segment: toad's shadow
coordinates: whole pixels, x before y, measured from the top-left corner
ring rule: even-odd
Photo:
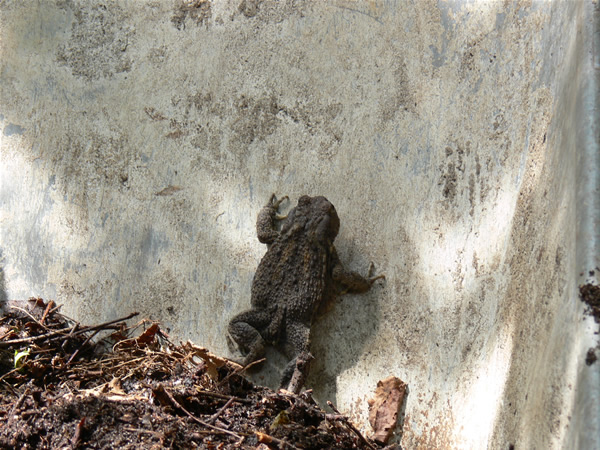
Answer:
[[[332,309],[321,317],[317,318],[312,328],[312,341],[311,350],[316,359],[312,363],[306,387],[313,389],[315,399],[321,404],[325,404],[328,399],[335,403],[338,389],[337,380],[340,374],[355,366],[362,357],[369,343],[373,341],[378,332],[380,324],[380,316],[379,311],[381,298],[384,294],[386,279],[376,281],[368,292],[360,294],[347,294],[337,298]],[[369,263],[361,260],[359,264],[346,264],[347,268],[366,275]],[[375,275],[382,273],[376,266]]]

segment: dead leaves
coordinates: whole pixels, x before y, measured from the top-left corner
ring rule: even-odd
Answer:
[[[351,422],[332,405],[335,414],[328,414],[317,405],[308,390],[298,395],[283,391],[276,392],[254,385],[242,376],[243,367],[190,342],[178,345],[171,343],[159,324],[144,319],[131,327],[118,320],[94,326],[82,326],[61,316],[54,305],[35,299],[31,307],[0,318],[0,415],[5,425],[0,431],[1,448],[156,448],[229,448],[256,449],[293,448],[314,449],[333,448],[376,449],[378,444],[364,437]],[[30,353],[19,357],[20,371],[14,368],[14,351],[25,352],[30,347]],[[107,334],[104,340],[97,335],[98,330]],[[109,345],[99,346],[98,341],[110,341]]]
[[[407,385],[398,378],[391,376],[383,380],[378,382],[375,394],[375,398],[368,401],[369,407],[369,421],[374,431],[374,440],[383,444],[387,443],[395,429],[398,420],[398,416],[406,395]]]

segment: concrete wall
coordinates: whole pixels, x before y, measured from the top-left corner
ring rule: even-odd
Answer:
[[[255,215],[273,192],[296,200],[301,194],[324,195],[336,206],[342,224],[336,247],[349,268],[365,272],[371,260],[388,278],[366,295],[346,297],[315,326],[313,351],[317,357],[309,383],[319,400],[331,399],[365,426],[368,399],[378,380],[394,374],[410,385],[402,441],[407,448],[558,448],[567,443],[587,446],[598,434],[597,407],[580,408],[582,392],[597,397],[599,364],[589,367],[583,363],[595,326],[585,318],[576,291],[576,124],[586,51],[586,23],[593,2],[563,1],[474,2],[470,1],[352,1],[311,2],[242,0],[228,1],[25,1],[1,1],[0,146],[0,258],[2,298],[42,297],[64,303],[64,312],[84,322],[98,322],[135,311],[162,322],[175,341],[190,339],[219,353],[228,354],[224,333],[230,317],[249,306],[251,279],[265,248],[255,239]],[[272,384],[277,357],[256,378]]]

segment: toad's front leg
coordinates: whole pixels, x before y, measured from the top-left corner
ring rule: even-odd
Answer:
[[[372,277],[373,268],[373,264],[372,262],[367,277],[365,277],[355,272],[345,270],[341,264],[336,265],[333,270],[333,278],[342,288],[341,295],[348,293],[363,293],[368,291],[376,280],[381,279],[385,279],[385,275],[382,274]]]
[[[280,235],[276,229],[275,222],[277,220],[282,220],[287,217],[278,215],[278,209],[281,203],[289,197],[285,196],[277,200],[275,194],[272,194],[271,198],[265,206],[261,210],[258,215],[256,225],[258,239],[261,243],[270,244]]]

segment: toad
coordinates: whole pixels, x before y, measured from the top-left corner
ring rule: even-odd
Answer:
[[[340,220],[332,203],[322,196],[310,197],[305,195],[299,198],[297,206],[285,217],[278,216],[279,206],[287,197],[277,200],[274,193],[267,204],[260,212],[257,219],[257,234],[260,242],[267,244],[267,251],[260,262],[254,277],[251,290],[251,309],[236,315],[229,323],[228,334],[245,356],[242,363],[247,365],[263,357],[267,343],[283,352],[290,361],[283,373],[281,386],[295,392],[299,391],[306,378],[311,357],[310,351],[310,334],[312,323],[332,302],[338,296],[347,293],[365,293],[382,275],[372,277],[372,263],[367,277],[345,269],[339,259],[334,243],[340,227]],[[282,221],[281,230],[277,231],[277,221]]]

